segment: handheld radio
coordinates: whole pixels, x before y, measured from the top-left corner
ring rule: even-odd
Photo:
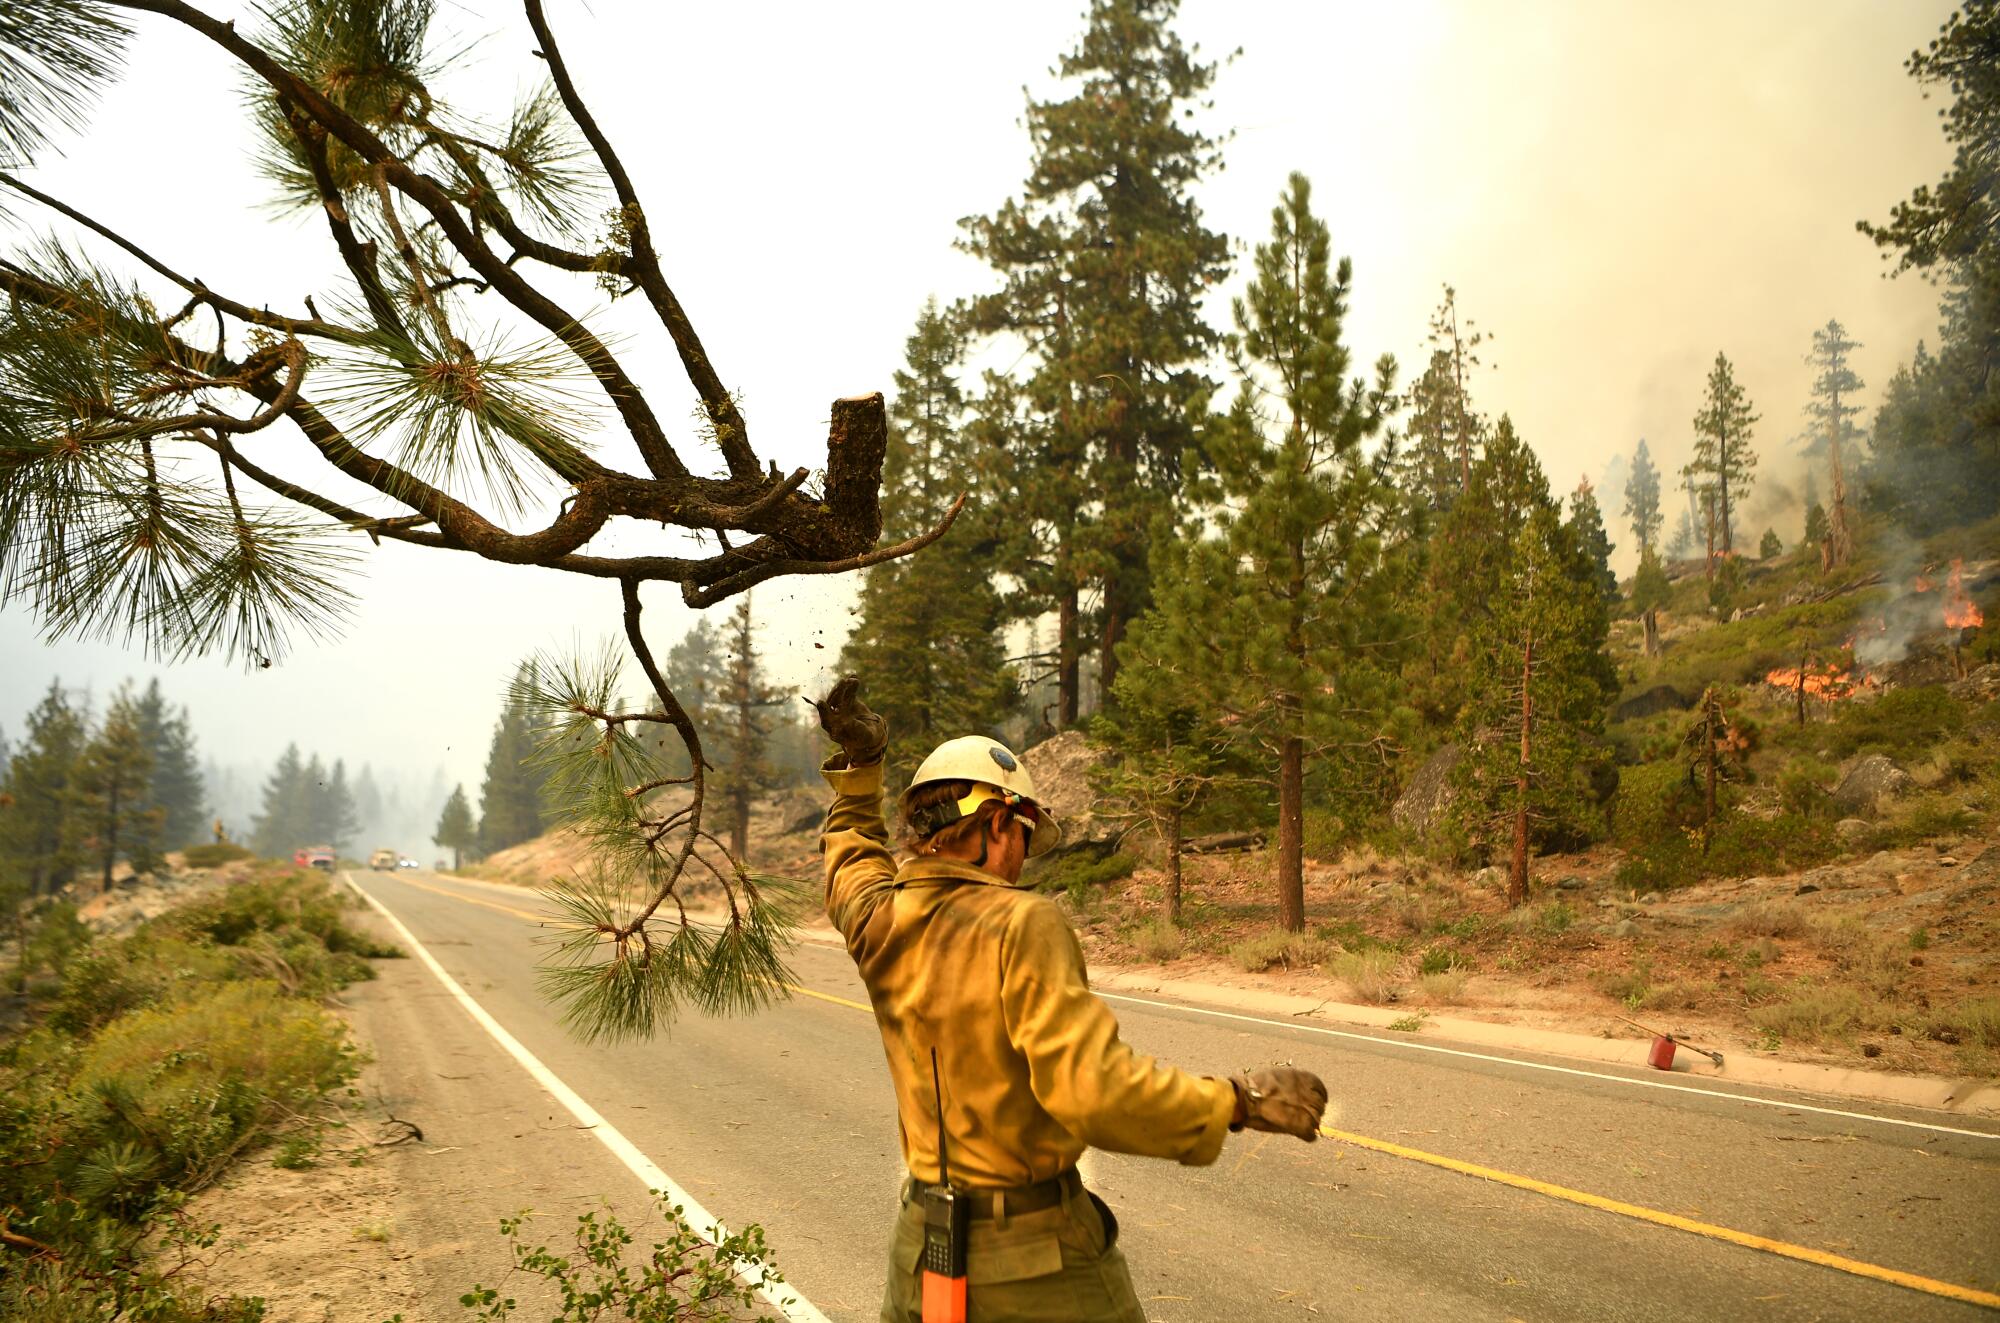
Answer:
[[[938,1117],[940,1184],[923,1188],[924,1236],[921,1263],[922,1323],[968,1323],[966,1251],[971,1206],[949,1185],[948,1142],[945,1131],[936,1047],[930,1050]]]

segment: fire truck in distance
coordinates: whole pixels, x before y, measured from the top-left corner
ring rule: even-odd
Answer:
[[[331,846],[320,845],[303,847],[294,852],[294,863],[300,866],[316,868],[330,872],[336,867],[337,855]]]
[[[369,858],[369,867],[376,871],[392,871],[398,868],[401,856],[397,850],[383,848],[375,850]]]

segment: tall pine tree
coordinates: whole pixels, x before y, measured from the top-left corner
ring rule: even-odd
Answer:
[[[1709,374],[1704,401],[1693,420],[1696,441],[1687,472],[1699,485],[1714,494],[1714,516],[1721,553],[1733,555],[1733,527],[1736,508],[1749,491],[1757,457],[1750,443],[1754,425],[1759,419],[1752,409],[1746,392],[1735,379],[1733,366],[1724,354],[1719,352]]]
[[[1596,586],[1601,600],[1606,603],[1615,602],[1617,595],[1617,576],[1609,564],[1614,547],[1607,535],[1595,493],[1588,479],[1583,479],[1571,498],[1570,526]]]
[[[726,635],[728,652],[722,685],[703,751],[715,769],[708,785],[723,807],[722,821],[730,833],[730,850],[739,859],[746,857],[753,800],[780,783],[781,777],[768,756],[773,720],[769,709],[785,701],[784,693],[765,684],[755,637],[751,593],[741,595],[732,613]]]
[[[535,748],[531,712],[521,695],[529,691],[531,663],[522,663],[505,695],[490,746],[481,790],[477,848],[486,856],[537,837],[543,829],[542,802],[543,778],[538,766],[529,762]]]
[[[148,798],[160,817],[159,845],[164,849],[178,849],[207,837],[208,817],[206,793],[187,710],[168,707],[157,679],[153,679],[136,703],[136,718],[153,766]]]
[[[1846,471],[1847,455],[1858,446],[1859,433],[1851,420],[1862,411],[1854,398],[1865,384],[1849,365],[1849,356],[1860,344],[1852,340],[1837,319],[1830,319],[1826,326],[1815,331],[1807,361],[1814,373],[1807,413],[1815,425],[1813,444],[1807,450],[1825,455],[1831,500],[1826,508],[1824,555],[1829,567],[1844,566],[1853,557],[1855,532]]]
[[[22,741],[12,754],[3,788],[9,803],[0,816],[0,848],[27,899],[47,896],[69,882],[82,860],[80,840],[83,829],[74,788],[78,762],[90,737],[84,716],[70,702],[57,681],[52,681],[44,696],[28,714]]]
[[[1221,164],[1217,144],[1191,124],[1216,68],[1198,61],[1171,28],[1178,0],[1092,0],[1082,40],[1056,66],[1071,94],[1027,106],[1033,161],[1020,199],[964,223],[962,247],[995,268],[1002,288],[971,303],[972,325],[981,332],[1010,334],[1026,341],[1030,366],[1020,389],[1005,391],[1001,457],[988,471],[1009,480],[1004,497],[1019,543],[1002,562],[1022,569],[1025,610],[1056,613],[1060,722],[1073,725],[1080,711],[1082,655],[1090,648],[1081,602],[1094,585],[1100,598],[1095,644],[1104,691],[1115,683],[1117,641],[1146,602],[1146,529],[1178,495],[1182,465],[1213,387],[1201,369],[1218,339],[1202,316],[1202,298],[1228,271],[1227,240],[1205,225],[1193,189]]]
[[[1659,473],[1650,456],[1645,440],[1641,438],[1634,453],[1630,474],[1624,487],[1624,511],[1634,535],[1635,541],[1643,553],[1647,549],[1656,547],[1663,524]]]
[[[307,769],[298,746],[294,743],[287,746],[261,790],[261,809],[252,827],[252,847],[261,855],[274,858],[287,857],[298,848],[314,843],[312,810],[313,790],[307,778]]]
[[[886,563],[867,570],[854,629],[842,653],[840,670],[866,677],[870,704],[887,718],[897,737],[888,757],[892,782],[907,776],[936,743],[960,735],[993,731],[1006,717],[1016,692],[999,635],[1001,605],[991,560],[978,546],[977,518],[964,517],[924,556]],[[883,468],[884,538],[896,541],[932,526],[965,484],[960,433],[967,406],[957,378],[964,340],[933,301],[927,303],[906,346],[906,368],[896,372],[891,434]]]
[[[145,871],[155,863],[162,815],[151,801],[153,759],[142,728],[137,703],[127,685],[113,698],[103,721],[77,761],[73,785],[84,834],[83,845],[91,865],[99,870],[102,888],[109,889],[117,860],[129,859],[135,871]]]
[[[439,820],[432,837],[433,843],[452,852],[452,868],[456,870],[461,867],[465,856],[477,848],[477,827],[462,784],[454,787],[440,814]]]
[[[1349,762],[1333,782],[1364,799],[1387,736],[1397,626],[1383,548],[1400,513],[1387,459],[1364,451],[1395,406],[1393,358],[1379,359],[1372,380],[1348,377],[1352,357],[1341,336],[1352,282],[1349,261],[1333,262],[1327,228],[1311,211],[1309,181],[1295,173],[1273,215],[1272,237],[1255,251],[1253,278],[1233,310],[1237,332],[1230,345],[1240,382],[1235,410],[1211,434],[1208,450],[1214,472],[1213,538],[1193,538],[1184,555],[1165,563],[1152,647],[1163,643],[1205,660],[1188,664],[1214,712],[1228,717],[1232,739],[1251,747],[1276,793],[1278,816],[1277,880],[1280,924],[1291,931],[1303,930],[1303,812],[1307,758],[1336,757]],[[1142,649],[1134,661],[1155,665]]]

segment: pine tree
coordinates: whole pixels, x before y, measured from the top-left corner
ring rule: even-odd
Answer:
[[[733,854],[741,859],[747,850],[751,806],[756,797],[781,783],[768,755],[772,721],[769,709],[787,700],[784,693],[765,685],[753,627],[751,594],[743,595],[732,613],[727,635],[728,656],[708,750],[715,772],[711,783],[720,799]]]
[[[351,788],[348,782],[343,759],[336,759],[330,772],[319,774],[320,760],[315,755],[308,767],[308,779],[314,786],[311,814],[311,835],[315,842],[329,845],[342,852],[354,839],[360,824]]]
[[[485,856],[537,837],[543,829],[542,774],[530,760],[535,748],[531,712],[518,696],[532,664],[522,663],[504,701],[491,742],[481,791],[477,849]]]
[[[1026,409],[1004,433],[1006,457],[993,471],[1013,479],[1003,496],[1012,527],[1028,542],[1001,558],[1008,566],[1046,565],[1024,581],[1023,610],[1056,612],[1062,725],[1074,724],[1080,711],[1083,595],[1094,584],[1099,595],[1097,652],[1102,690],[1115,684],[1117,641],[1147,601],[1145,531],[1178,492],[1182,465],[1213,387],[1200,369],[1218,339],[1202,317],[1202,297],[1228,270],[1227,240],[1206,227],[1192,191],[1221,164],[1216,144],[1193,128],[1189,119],[1214,78],[1215,66],[1198,62],[1170,27],[1178,0],[1091,0],[1085,34],[1055,71],[1074,88],[1066,99],[1030,102],[1026,116],[1034,156],[1022,198],[964,223],[963,247],[996,269],[1003,287],[970,305],[974,329],[1025,338],[1033,364],[1018,402]]]
[[[1469,374],[1481,364],[1477,349],[1489,338],[1457,310],[1455,289],[1446,283],[1442,300],[1429,322],[1430,360],[1424,372],[1413,382],[1408,395],[1406,467],[1418,492],[1433,511],[1443,512],[1470,489],[1472,467],[1483,445],[1487,423],[1470,403]]]
[[[1181,923],[1183,895],[1183,850],[1187,824],[1228,779],[1227,737],[1204,697],[1207,687],[1165,661],[1171,653],[1184,653],[1186,640],[1155,639],[1155,631],[1174,628],[1176,623],[1157,598],[1153,608],[1139,618],[1123,646],[1128,664],[1120,668],[1111,705],[1092,723],[1093,740],[1111,753],[1093,773],[1092,788],[1112,804],[1126,804],[1148,823],[1165,852],[1165,919],[1173,925]],[[1163,528],[1155,544],[1156,554],[1171,542]]]
[[[162,814],[149,800],[154,766],[140,722],[138,706],[127,685],[114,698],[103,721],[77,761],[73,786],[84,833],[82,844],[93,865],[99,869],[102,889],[109,890],[116,861],[128,857],[136,871],[146,871],[155,861]]]
[[[1608,538],[1594,491],[1586,478],[1571,496],[1571,516],[1569,521],[1572,533],[1593,574],[1601,600],[1608,603],[1617,599],[1617,577],[1610,564],[1611,554],[1615,548]]]
[[[1642,551],[1655,546],[1664,522],[1661,506],[1661,491],[1659,473],[1649,455],[1645,440],[1641,438],[1634,453],[1630,475],[1624,487],[1624,511],[1630,523],[1636,542]]]
[[[1715,492],[1715,517],[1722,554],[1733,555],[1734,510],[1750,489],[1757,456],[1750,443],[1754,424],[1760,419],[1752,410],[1746,393],[1735,379],[1732,363],[1719,351],[1709,376],[1704,404],[1692,420],[1696,438],[1693,456],[1686,470],[1690,476]]]
[[[0,814],[0,852],[15,873],[27,901],[53,893],[70,881],[82,860],[80,841],[83,828],[73,788],[78,762],[90,736],[83,716],[69,701],[57,681],[52,681],[44,696],[28,714],[23,739],[11,758],[4,785],[7,810]]]
[[[1829,524],[1825,509],[1819,502],[1813,501],[1808,506],[1804,520],[1803,539],[1807,545],[1821,548],[1824,556],[1823,549],[1829,535]]]
[[[1677,522],[1674,535],[1667,545],[1666,552],[1668,558],[1672,560],[1686,560],[1694,554],[1696,547],[1696,534],[1692,511],[1683,509]]]
[[[1189,538],[1185,556],[1162,558],[1154,648],[1178,635],[1192,656],[1182,675],[1200,675],[1210,709],[1231,718],[1230,739],[1250,749],[1275,790],[1278,814],[1277,880],[1280,924],[1291,932],[1303,930],[1302,831],[1307,759],[1338,755],[1351,761],[1335,781],[1365,802],[1389,727],[1388,687],[1397,660],[1391,642],[1400,635],[1383,548],[1399,513],[1386,462],[1363,451],[1395,406],[1393,358],[1377,362],[1373,379],[1349,379],[1350,353],[1341,338],[1351,286],[1351,263],[1333,261],[1327,228],[1312,212],[1307,178],[1295,173],[1273,215],[1272,238],[1254,252],[1254,276],[1235,306],[1231,354],[1241,385],[1233,413],[1210,436],[1215,538]]]
[[[1806,360],[1814,370],[1812,398],[1806,410],[1819,429],[1815,445],[1824,445],[1830,488],[1824,556],[1829,567],[1835,568],[1846,565],[1854,553],[1853,515],[1849,505],[1845,461],[1846,450],[1858,442],[1858,431],[1850,420],[1861,411],[1853,398],[1865,384],[1848,365],[1849,354],[1861,345],[1850,338],[1837,319],[1830,319],[1826,326],[1813,332],[1813,350]]]
[[[1657,554],[1650,545],[1641,549],[1639,564],[1632,583],[1631,604],[1641,619],[1644,654],[1649,657],[1659,656],[1661,645],[1657,611],[1670,597],[1670,583]]]
[[[462,866],[464,854],[476,848],[477,832],[472,813],[462,785],[456,785],[443,808],[431,841],[438,846],[452,851],[452,867],[455,871]]]
[[[361,825],[360,829],[363,836],[379,845],[388,834],[382,793],[371,764],[364,763],[356,780],[354,798],[357,817]]]
[[[1464,792],[1457,809],[1476,842],[1508,858],[1508,904],[1519,905],[1528,898],[1530,844],[1545,831],[1591,826],[1596,815],[1581,782],[1587,742],[1602,729],[1609,674],[1603,651],[1605,624],[1602,606],[1588,580],[1581,549],[1550,507],[1536,508],[1508,545],[1509,574],[1490,615],[1483,621],[1467,686],[1471,695],[1459,731],[1467,752],[1456,773]]]
[[[154,769],[147,800],[160,814],[159,844],[162,849],[177,849],[199,841],[207,835],[208,815],[205,786],[197,758],[189,716],[185,707],[177,711],[167,706],[158,680],[154,678],[136,704],[137,721]]]
[[[1781,555],[1783,551],[1783,543],[1773,528],[1767,528],[1764,533],[1759,546],[1759,559],[1764,560],[1771,560]]]
[[[888,563],[867,571],[857,610],[857,623],[841,655],[840,671],[867,677],[869,702],[897,733],[888,758],[889,778],[899,783],[938,742],[965,734],[993,731],[1006,717],[1016,695],[998,632],[1002,609],[990,561],[977,544],[980,532],[966,516],[922,559]],[[906,368],[896,373],[897,396],[891,409],[892,431],[883,469],[885,536],[892,540],[937,522],[963,484],[960,432],[967,405],[956,378],[964,340],[933,301],[927,303],[906,346]]]
[[[287,746],[261,791],[261,809],[252,827],[252,846],[260,855],[273,858],[288,857],[297,849],[313,842],[312,787],[298,746],[294,743]]]

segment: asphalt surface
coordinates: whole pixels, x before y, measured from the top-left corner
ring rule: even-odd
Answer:
[[[1326,1123],[1343,1131],[1559,1187],[1533,1192],[1336,1141],[1237,1135],[1208,1169],[1091,1153],[1083,1172],[1115,1211],[1148,1318],[1168,1323],[1299,1318],[1523,1320],[1938,1320],[2000,1317],[2000,1311],[1588,1207],[1561,1194],[1571,1190],[1979,1292],[2000,1292],[2000,1123],[1804,1096],[1801,1102],[1983,1133],[1975,1137],[1645,1087],[1645,1072],[1590,1065],[1615,1081],[1578,1076],[1313,1032],[1309,1027],[1111,998],[1129,1043],[1201,1074],[1287,1060],[1323,1075],[1334,1100]],[[501,1025],[676,1181],[731,1226],[760,1222],[790,1283],[831,1320],[874,1319],[900,1170],[893,1099],[872,1017],[830,998],[866,1003],[844,951],[802,944],[792,961],[803,995],[751,1019],[683,1019],[668,1038],[641,1046],[585,1047],[568,1036],[534,989],[537,896],[430,873],[354,873],[353,880],[385,906]],[[599,1199],[629,1217],[645,1207],[642,1184],[492,1040],[417,960],[378,962],[384,978],[351,994],[357,1028],[376,1055],[383,1105],[426,1126],[426,1144],[404,1154],[409,1248],[436,1301],[435,1318],[458,1317],[457,1297],[475,1281],[506,1287],[508,1257],[493,1220],[529,1205],[546,1214],[550,1237]]]

